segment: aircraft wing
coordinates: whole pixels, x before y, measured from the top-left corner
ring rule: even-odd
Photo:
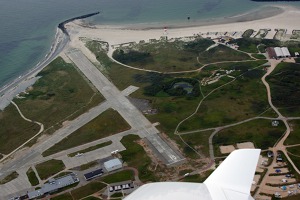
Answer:
[[[168,182],[152,183],[143,185],[123,200],[253,200],[250,194],[251,184],[252,184],[254,175],[260,153],[260,149],[243,149],[241,150],[237,150],[231,153],[222,163],[206,180],[203,184],[199,183]]]

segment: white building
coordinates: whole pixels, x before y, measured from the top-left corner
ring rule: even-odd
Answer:
[[[281,49],[284,57],[291,57],[291,55],[287,47],[282,47]]]
[[[122,168],[122,161],[121,163],[120,159],[116,158],[111,160],[110,160],[104,163],[104,166],[105,168],[108,172],[116,170]]]
[[[274,50],[277,58],[283,58],[284,56],[284,55],[281,48],[279,47],[275,47]]]

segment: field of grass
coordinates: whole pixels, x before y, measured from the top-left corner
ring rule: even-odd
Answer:
[[[86,185],[79,188],[75,189],[71,191],[71,194],[74,200],[78,200],[88,196],[92,194],[101,190],[106,187],[106,185],[102,183],[98,182],[91,182]]]
[[[15,170],[14,172],[13,172],[5,177],[1,180],[0,181],[0,185],[7,183],[17,178],[19,175]]]
[[[54,159],[38,164],[35,166],[40,178],[43,180],[45,180],[55,174],[65,169],[65,166],[61,160],[55,160]]]
[[[261,69],[251,71],[248,75],[248,73],[243,76],[238,78],[233,82],[217,90],[205,99],[201,105],[196,115],[191,118],[183,123],[180,128],[180,131],[192,130],[205,128],[214,127],[225,125],[244,120],[258,115],[267,110],[269,106],[267,100],[266,90],[263,84],[260,80],[264,73]]]
[[[51,198],[51,200],[73,200],[72,195],[71,197],[70,193],[64,193],[66,194],[62,194],[55,197]]]
[[[300,144],[300,120],[292,120],[294,121],[289,121],[289,123],[293,131],[292,130],[288,137],[285,141],[284,143],[285,145],[289,145]]]
[[[84,164],[80,166],[79,165],[79,170],[82,171],[93,167],[99,164],[97,161],[91,161],[91,162]]]
[[[73,65],[65,62],[59,57],[51,63],[37,75],[43,77],[38,80],[28,92],[28,94],[21,95],[25,97],[25,98],[15,100],[19,106],[24,115],[31,119],[38,121],[44,124],[45,128],[46,129],[57,124],[60,125],[63,121],[73,119],[103,101],[104,99],[100,93],[94,91],[85,79],[80,74]]]
[[[93,196],[90,196],[88,197],[81,200],[100,200],[100,199]]]
[[[29,168],[27,172],[26,172],[28,179],[32,186],[35,186],[39,184],[38,178],[37,177],[35,173],[32,169],[33,168]]]
[[[130,180],[134,180],[134,175],[132,171],[130,170],[126,170],[118,172],[117,172],[113,174],[102,177],[104,178],[99,179],[104,182],[109,184],[114,183]]]
[[[213,142],[215,149],[215,154],[221,156],[219,150],[219,146],[224,145],[235,145],[236,143],[247,142],[253,142],[255,147],[265,150],[269,147],[272,147],[283,134],[285,131],[285,126],[283,122],[279,120],[279,126],[274,128],[271,124],[271,120],[259,119],[253,120],[239,125],[222,130],[213,137]]]
[[[300,72],[300,68],[298,64],[290,63],[280,63],[272,73],[272,74],[267,77],[267,80],[270,85],[272,93],[272,101],[275,106],[280,108],[281,113],[286,116],[300,116],[300,78],[299,80]]]
[[[86,153],[97,149],[102,148],[106,146],[110,146],[108,145],[112,144],[112,141],[106,141],[108,142],[101,143],[94,146],[92,146],[88,148],[84,149],[80,151],[75,152],[67,155],[70,157],[74,157],[76,154],[81,153]]]
[[[181,135],[182,139],[189,145],[191,146],[201,154],[207,157],[209,156],[209,147],[208,143],[209,137],[210,136],[212,132],[211,131],[207,131],[205,132],[201,132],[183,135]],[[192,158],[197,158],[200,156],[194,152],[191,148],[184,144],[183,145],[183,154],[184,152],[186,156]]]
[[[147,155],[142,146],[141,146],[134,141],[140,140],[139,136],[133,135],[128,135],[124,137],[123,137],[121,141],[121,142],[126,148],[126,150],[119,153],[122,155],[123,162],[124,160],[128,165],[129,166],[138,169],[139,173],[139,177],[142,182],[155,181],[157,180],[155,176],[155,173],[151,172],[148,168],[151,163],[151,160]]]
[[[197,54],[204,51],[215,42],[207,39],[195,39],[197,40],[186,43],[182,41],[168,42],[163,41],[156,43],[152,43],[138,44],[131,48],[127,47],[123,49],[114,52],[113,57],[117,60],[125,64],[139,68],[148,69],[154,70],[162,72],[169,72],[189,70],[193,70],[197,69],[202,66],[197,62]]]
[[[291,147],[287,148],[287,150],[289,154],[289,156],[292,160],[298,169],[300,169],[300,151],[299,147]]]
[[[26,121],[22,118],[21,117],[16,108],[15,108],[12,104],[7,107],[6,107],[4,111],[0,111],[0,128],[1,126],[0,133],[0,153],[7,154],[9,153],[29,139],[37,133],[40,129],[40,128],[37,124]],[[29,116],[24,115],[27,117]]]
[[[77,130],[67,137],[44,152],[43,151],[43,156],[47,156],[64,150],[84,144],[115,134],[127,130],[131,128],[124,119],[120,115],[118,112],[112,109],[108,109],[102,113],[97,117],[88,123]]]

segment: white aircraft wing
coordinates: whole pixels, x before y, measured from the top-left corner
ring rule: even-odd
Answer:
[[[152,183],[143,185],[123,200],[253,200],[250,194],[251,185],[252,183],[260,152],[260,149],[243,149],[241,150],[237,150],[231,153],[223,162],[207,179],[203,184],[199,183],[168,182]]]

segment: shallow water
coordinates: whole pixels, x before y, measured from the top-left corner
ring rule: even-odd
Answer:
[[[150,0],[71,0],[0,0],[0,23],[1,27],[0,36],[0,85],[2,85],[23,73],[34,66],[48,53],[55,34],[57,24],[66,19],[85,14],[101,10],[101,14],[90,19],[93,23],[102,24],[128,24],[154,22],[162,22],[165,24],[178,22],[183,23],[187,22],[187,17],[191,17],[190,22],[206,19],[228,17],[254,9],[267,3],[259,3],[248,0]],[[300,6],[300,3],[294,3],[288,2],[287,4]]]

